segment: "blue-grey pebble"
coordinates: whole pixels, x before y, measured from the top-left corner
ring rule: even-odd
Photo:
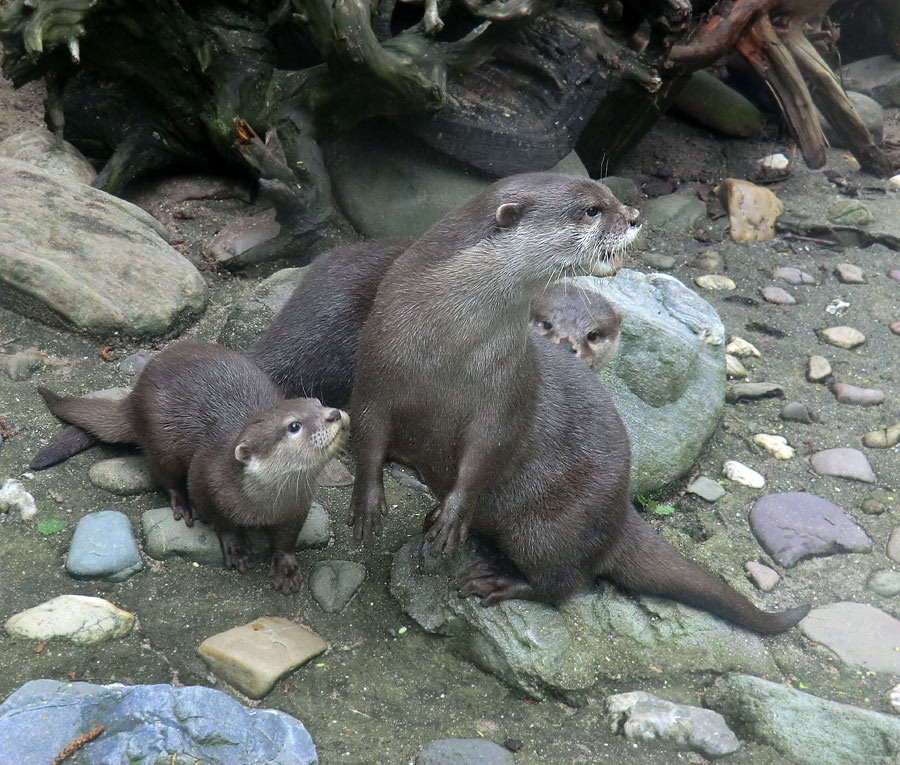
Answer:
[[[317,563],[310,574],[309,583],[310,593],[322,609],[329,613],[338,613],[348,604],[365,580],[366,576],[366,570],[362,565],[354,562],[342,560],[326,560]]]
[[[500,765],[514,765],[515,759],[511,753],[500,745],[493,742],[481,739],[443,739],[434,741],[425,746],[415,761],[416,765]]]
[[[74,578],[85,579],[102,579],[115,582],[123,581],[143,569],[143,563],[128,517],[117,511],[99,511],[85,516],[79,521],[72,538],[66,563],[67,573]]]

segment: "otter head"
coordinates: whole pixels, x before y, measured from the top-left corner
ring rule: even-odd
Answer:
[[[564,281],[553,284],[531,302],[530,321],[534,329],[557,343],[566,343],[576,355],[596,371],[604,368],[617,349],[622,315],[604,298],[594,290],[583,289],[569,282]]]
[[[246,423],[235,443],[234,458],[244,465],[245,476],[259,483],[280,483],[287,476],[305,472],[306,483],[311,485],[320,470],[346,443],[349,427],[349,416],[341,410],[323,406],[317,399],[302,398],[286,400],[271,408],[255,415]]]
[[[624,205],[601,183],[578,176],[553,173],[537,173],[513,176],[497,183],[489,191],[489,198],[497,200],[494,216],[496,227],[502,232],[508,232],[524,257],[537,258],[546,272],[558,275],[591,274],[597,276],[610,276],[621,268],[625,250],[634,241],[642,226],[641,214],[634,208]]]

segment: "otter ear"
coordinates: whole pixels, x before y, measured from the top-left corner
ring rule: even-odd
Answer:
[[[242,441],[236,445],[234,455],[236,460],[246,465],[250,460],[252,456],[251,446],[248,442]]]
[[[622,315],[619,311],[615,310],[614,309],[614,313],[616,318],[616,324],[617,326],[621,325],[622,319]]]
[[[522,217],[524,212],[524,205],[521,203],[505,203],[498,207],[495,215],[497,224],[502,228],[510,228],[518,224]]]

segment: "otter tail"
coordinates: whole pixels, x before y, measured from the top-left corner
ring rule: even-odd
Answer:
[[[136,443],[134,430],[129,420],[127,399],[118,401],[96,398],[62,397],[43,387],[38,387],[38,391],[53,414],[71,424],[76,425],[105,442],[110,443]]]
[[[635,594],[661,595],[710,612],[757,633],[769,634],[782,632],[792,627],[809,612],[808,605],[773,613],[761,611],[748,599],[680,553],[643,521],[633,507],[629,506],[621,542],[608,568],[598,573]]]
[[[69,425],[52,438],[49,442],[36,453],[29,463],[29,470],[43,470],[59,463],[85,450],[98,442],[98,438],[75,425]]]

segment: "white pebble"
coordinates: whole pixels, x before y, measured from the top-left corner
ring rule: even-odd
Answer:
[[[706,274],[695,278],[694,279],[695,284],[703,289],[716,290],[732,290],[736,289],[736,285],[733,280],[726,276],[718,274]]]
[[[888,178],[888,182],[893,185],[897,187],[900,187],[900,174]]]
[[[724,462],[723,469],[723,473],[726,478],[751,488],[762,489],[765,485],[765,480],[763,476],[754,470],[739,462],[732,460]]]
[[[784,170],[788,168],[790,164],[789,160],[784,154],[776,153],[762,158],[757,161],[758,164],[761,168],[769,170]]]
[[[7,512],[11,510],[19,510],[23,520],[30,520],[36,515],[37,509],[33,496],[25,490],[23,484],[15,479],[8,479],[0,489],[0,512]]]
[[[850,307],[849,303],[840,299],[834,299],[825,309],[827,313],[837,316],[841,316],[845,314]]]
[[[756,434],[753,438],[754,443],[760,446],[776,459],[783,460],[791,459],[796,451],[790,446],[785,438],[781,436],[765,434]]]
[[[892,688],[889,694],[890,703],[897,712],[900,713],[900,684],[899,684]],[[900,178],[900,176],[896,177]]]
[[[761,355],[758,349],[753,345],[739,336],[732,336],[729,340],[725,348],[726,352],[738,357],[755,357],[759,358]]]

